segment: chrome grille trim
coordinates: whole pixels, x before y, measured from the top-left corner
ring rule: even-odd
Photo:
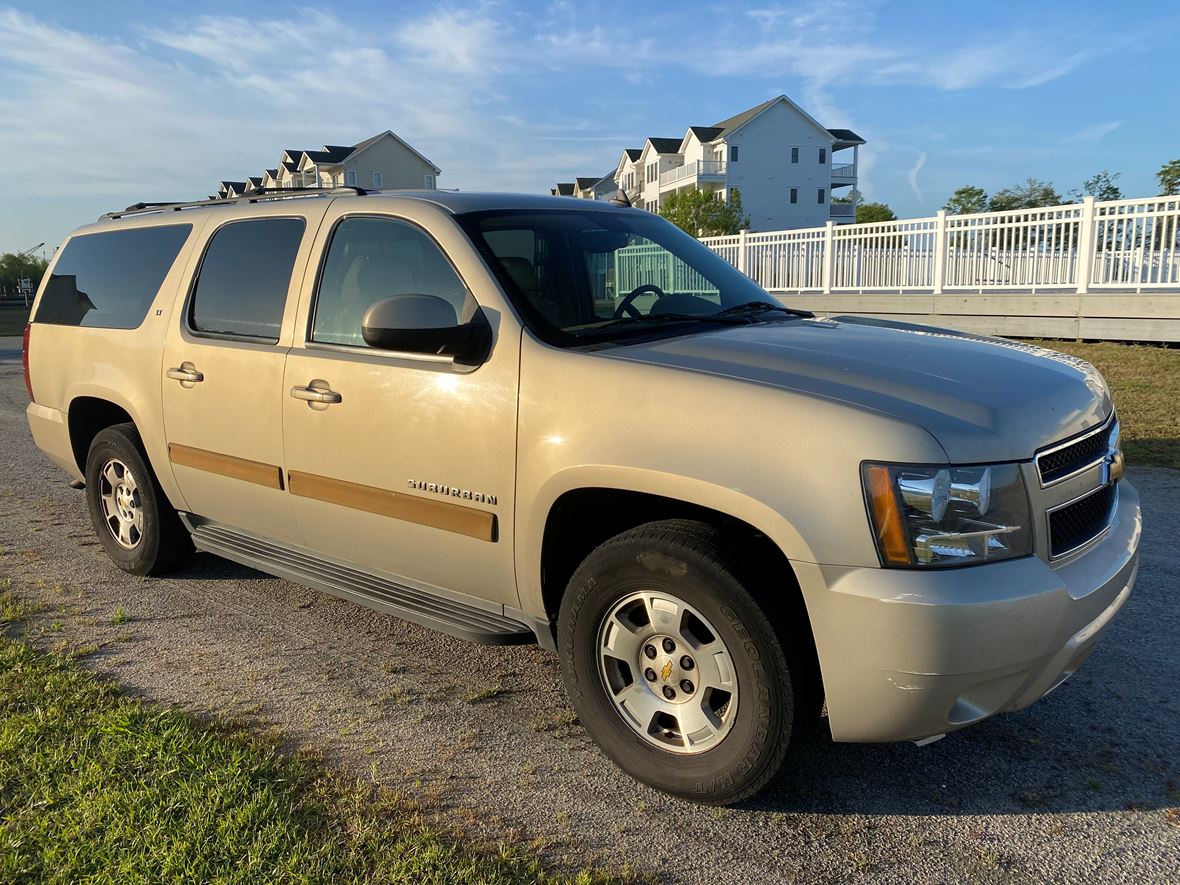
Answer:
[[[1096,436],[1109,435],[1117,419],[1114,410],[1103,423],[1067,440],[1054,444],[1036,453],[1034,460],[1041,489],[1050,488],[1075,477],[1101,463],[1107,457],[1108,447],[1104,447],[1085,463],[1074,466],[1069,473],[1053,477],[1049,482],[1045,481],[1045,470],[1042,464],[1042,459],[1073,447],[1085,444]]]
[[[1071,556],[1097,543],[1106,536],[1114,522],[1114,517],[1118,510],[1119,498],[1118,482],[1112,484],[1099,486],[1060,504],[1047,509],[1045,513],[1045,527],[1048,540],[1048,553],[1050,562],[1056,562]],[[1104,520],[1095,533],[1068,549],[1058,552],[1053,552],[1052,517],[1056,513],[1086,500],[1091,497],[1108,491],[1112,494],[1110,504]]]

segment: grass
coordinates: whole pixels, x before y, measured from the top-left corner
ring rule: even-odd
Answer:
[[[1077,343],[1053,340],[1033,342],[1054,350],[1080,357],[1093,364],[1109,382],[1120,420],[1124,450],[1129,464],[1135,466],[1156,466],[1180,469],[1180,348],[1107,342],[1095,343]]]
[[[17,336],[22,335],[28,320],[28,309],[22,305],[16,306],[0,305],[0,337]]]
[[[342,779],[307,759],[280,754],[275,745],[241,727],[202,721],[179,710],[141,702],[81,667],[72,656],[43,653],[24,641],[0,637],[0,850],[0,881],[43,882],[95,881],[340,882],[516,883],[553,881],[522,841],[478,844],[441,823],[429,810],[383,787]],[[8,592],[0,596],[0,618],[10,623],[35,610]],[[604,873],[582,871],[573,882],[611,881]]]

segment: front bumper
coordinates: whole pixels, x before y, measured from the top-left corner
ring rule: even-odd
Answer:
[[[882,742],[920,739],[949,732],[1001,712],[1022,709],[1061,684],[1082,664],[1129,596],[1136,576],[1141,525],[1139,498],[1133,486],[1123,480],[1111,526],[1103,538],[1080,555],[1053,567],[1037,556],[972,567],[927,572],[795,564],[808,606],[820,660],[833,740],[849,742]]]

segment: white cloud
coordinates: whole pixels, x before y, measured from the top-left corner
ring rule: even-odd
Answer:
[[[1062,140],[1068,143],[1096,142],[1123,126],[1123,121],[1112,121],[1088,126],[1081,129]]]
[[[918,183],[918,175],[926,163],[927,159],[927,152],[921,150],[914,164],[907,173],[907,179],[911,189],[920,204],[924,204],[924,200],[923,195]]]

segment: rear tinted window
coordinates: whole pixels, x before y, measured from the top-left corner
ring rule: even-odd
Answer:
[[[300,218],[267,218],[229,223],[215,233],[207,248],[197,279],[190,306],[190,325],[197,332],[272,340],[277,340],[297,252],[304,232],[305,222]]]
[[[64,325],[130,329],[140,325],[192,228],[189,224],[128,229],[75,236],[67,242],[46,286],[35,318],[36,322]]]

